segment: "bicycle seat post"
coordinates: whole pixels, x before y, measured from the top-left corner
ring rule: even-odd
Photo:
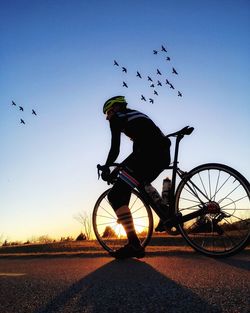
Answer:
[[[176,178],[178,165],[178,161],[179,145],[180,142],[183,137],[183,135],[178,135],[177,134],[175,143],[174,158],[173,164],[172,179],[172,186],[170,196],[170,200],[171,204],[173,199],[174,199],[174,195],[176,182]]]

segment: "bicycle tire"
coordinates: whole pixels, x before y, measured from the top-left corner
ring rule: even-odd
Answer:
[[[176,194],[175,210],[184,216],[205,206],[206,213],[189,221],[178,224],[181,233],[188,243],[197,251],[208,256],[215,257],[223,257],[235,254],[242,250],[248,245],[250,236],[250,189],[248,180],[236,170],[226,165],[214,163],[203,164],[193,169],[184,176],[177,189]]]
[[[112,207],[107,198],[108,193],[110,189],[108,189],[99,197],[95,204],[92,216],[92,222],[95,235],[97,239],[100,244],[105,250],[109,252],[113,252],[125,245],[127,241],[127,237],[122,225],[118,223],[116,215]],[[153,217],[152,212],[150,206],[145,203],[142,198],[140,194],[136,190],[132,190],[129,206],[133,218],[136,231],[139,238],[143,247],[146,247],[150,240],[152,236],[153,228]]]

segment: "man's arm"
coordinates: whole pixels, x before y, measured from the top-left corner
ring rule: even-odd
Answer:
[[[118,128],[115,122],[110,122],[111,136],[111,147],[105,165],[109,166],[113,163],[114,163],[118,156],[120,151],[120,141],[121,133],[119,127]]]

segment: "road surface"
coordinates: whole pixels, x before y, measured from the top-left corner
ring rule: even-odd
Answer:
[[[107,256],[93,257],[9,257],[0,259],[0,313],[72,313],[79,312],[94,313],[117,312],[140,313],[147,312],[152,313],[167,312],[195,312],[204,313],[211,312],[250,313],[249,295],[250,287],[250,254],[248,250],[236,256],[225,259],[216,260],[202,256],[192,251],[174,251],[158,255],[150,255],[141,260],[133,259],[121,261],[116,261]]]

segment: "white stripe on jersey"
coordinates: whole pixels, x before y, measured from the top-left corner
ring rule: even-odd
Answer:
[[[127,117],[128,119],[128,121],[130,121],[137,118],[144,118],[148,119],[150,118],[146,115],[137,111],[132,111],[134,112],[123,113],[117,112],[117,116],[120,117]]]
[[[147,117],[147,116],[143,114],[137,113],[138,114],[134,114],[134,115],[129,117],[128,120],[129,121],[133,120],[134,119],[142,117],[145,118],[149,119],[149,117]]]

